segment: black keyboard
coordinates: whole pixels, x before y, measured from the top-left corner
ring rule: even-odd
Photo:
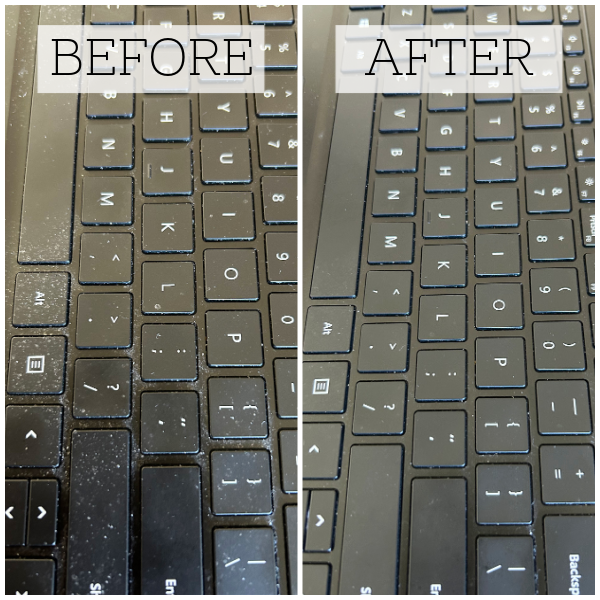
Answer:
[[[297,591],[296,411],[297,155],[297,79],[296,8],[291,6],[203,6],[150,7],[118,6],[21,7],[13,99],[8,137],[7,224],[6,594],[293,594]],[[37,24],[188,24],[200,33],[204,25],[265,25],[266,91],[262,94],[116,94],[40,95],[33,84]]]
[[[421,94],[408,86],[406,95],[338,94],[336,104],[332,81],[319,110],[331,112],[331,143],[307,164],[315,185],[305,184],[306,215],[320,215],[318,237],[305,252],[305,320],[303,368],[304,594],[594,594],[594,456],[593,452],[595,179],[593,57],[584,6],[412,6],[335,7],[334,24],[436,25],[495,22],[563,24],[564,90],[562,94]]]

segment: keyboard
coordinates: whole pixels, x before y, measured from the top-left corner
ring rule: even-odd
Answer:
[[[118,6],[21,7],[8,141],[7,218],[6,366],[7,370],[5,521],[6,594],[293,594],[297,591],[296,410],[297,156],[298,77],[295,6]],[[37,25],[187,25],[199,35],[205,25],[265,25],[265,92],[260,94],[118,94],[114,92],[43,95],[33,88]]]
[[[335,94],[333,76],[319,110],[331,113],[323,148],[316,148],[308,164],[315,185],[305,184],[305,215],[320,215],[318,237],[305,229],[305,246],[303,380],[303,586],[304,594],[457,594],[594,594],[594,306],[595,186],[593,57],[587,12],[582,6],[416,6],[336,6],[333,25],[447,26],[499,23],[563,26],[557,52],[564,55],[564,86],[561,94],[423,94],[409,82],[400,94]],[[362,40],[345,40],[360,52]]]

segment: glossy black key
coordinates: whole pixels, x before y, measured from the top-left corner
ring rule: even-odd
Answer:
[[[525,453],[529,451],[528,405],[526,398],[519,397],[511,398],[477,398],[476,403],[476,449],[479,454],[492,453]]]
[[[25,545],[26,519],[27,514],[29,482],[23,478],[18,480],[5,480],[5,546],[21,546]]]
[[[528,213],[546,213],[571,212],[571,202],[569,180],[567,173],[545,171],[536,173],[528,173],[525,179],[526,205]]]
[[[567,166],[567,160],[564,133],[558,131],[556,132],[530,132],[523,135],[524,159],[525,169],[551,168],[563,168]]]
[[[418,329],[418,339],[423,342],[448,341],[464,341],[466,337],[467,297],[463,295],[428,295],[420,297]]]
[[[144,381],[193,381],[197,379],[197,357],[196,330],[194,324],[144,324],[142,328],[141,376]]]
[[[146,253],[194,252],[194,229],[193,206],[189,203],[151,204],[147,203],[142,206],[142,250]]]
[[[523,295],[521,283],[500,283],[498,284],[476,284],[475,289],[476,302],[475,317],[476,329],[523,329]]]
[[[377,216],[414,216],[416,209],[417,182],[416,178],[411,177],[387,178],[377,178],[374,185],[372,215]]]
[[[411,313],[412,297],[412,283],[413,275],[411,271],[381,271],[368,271],[366,275],[365,292],[363,307],[363,315],[407,315]]]
[[[296,117],[298,111],[297,107],[298,103],[297,96],[297,79],[296,75],[265,73],[265,92],[254,94],[257,117]]]
[[[328,362],[311,362],[305,361],[303,365],[303,380],[305,384],[303,390],[303,399],[302,408],[305,413],[341,413],[345,411],[346,405],[349,367],[349,363],[344,361]]]
[[[188,98],[165,97],[163,98],[146,98],[143,102],[143,138],[145,142],[186,142],[191,140],[191,104]]]
[[[85,169],[132,169],[134,164],[133,151],[133,124],[127,124],[97,123],[91,122],[87,124],[85,135],[84,165]]]
[[[297,348],[297,294],[293,293],[277,293],[269,295],[269,311],[271,327],[271,341],[274,348]]]
[[[244,131],[248,129],[248,121],[246,99],[245,94],[199,94],[199,111],[200,129],[203,131]]]
[[[61,272],[45,273],[18,273],[16,277],[12,321],[13,325],[18,327],[39,326],[63,326],[67,324],[68,316],[68,295],[70,284],[70,274]]]
[[[523,338],[506,337],[502,338],[477,338],[476,343],[475,372],[477,388],[521,388],[527,386],[524,342]]]
[[[207,249],[204,253],[204,288],[205,298],[210,301],[258,300],[259,296],[256,250],[250,249]]]
[[[536,385],[538,416],[538,426],[540,433],[550,435],[567,435],[590,434],[592,426],[590,412],[590,402],[588,384],[585,380],[552,380],[548,381],[538,381]]]
[[[417,353],[417,369],[415,391],[415,399],[419,401],[461,401],[466,399],[467,354],[465,350],[422,350]]]
[[[7,559],[5,562],[5,593],[12,595],[53,595],[55,591],[55,563],[53,559]]]
[[[530,269],[531,295],[531,307],[533,313],[580,313],[579,290],[577,270],[573,268],[544,268],[544,269]]]
[[[425,169],[424,188],[425,192],[465,192],[467,189],[467,156],[459,154],[444,154],[439,156],[433,155],[428,155],[425,159]]]
[[[410,335],[410,326],[406,323],[394,323],[380,324],[368,323],[361,326],[358,361],[358,371],[362,373],[373,372],[405,372],[408,368],[408,351]]]
[[[303,434],[303,479],[338,479],[342,447],[343,425],[339,423],[304,423]]]
[[[583,346],[583,329],[580,321],[551,321],[547,322],[533,322],[533,332],[535,367],[537,371],[556,371],[585,370],[586,366],[585,354]]]
[[[362,381],[357,384],[356,389],[353,428],[354,435],[379,435],[383,434],[399,435],[405,432],[405,412],[407,385],[405,381]]]
[[[274,366],[275,388],[276,396],[277,412],[280,418],[296,418],[298,413],[296,388],[297,386],[297,359],[274,359]]]
[[[81,220],[83,225],[130,225],[132,221],[133,195],[133,179],[129,177],[83,177],[83,199]]]
[[[574,260],[576,256],[574,244],[574,238],[573,223],[571,219],[553,219],[551,220],[530,220],[528,223],[528,234],[529,258],[533,261],[553,261]]]
[[[519,224],[519,195],[517,188],[503,188],[502,198],[498,197],[497,189],[486,187],[475,189],[475,227],[480,228],[517,227]]]
[[[591,164],[576,166],[576,173],[578,197],[581,202],[588,202],[595,201],[595,167]]]
[[[467,279],[467,258],[466,245],[433,245],[423,246],[421,260],[421,287],[425,288],[436,287],[465,287]]]
[[[147,196],[170,195],[191,195],[194,189],[192,167],[192,151],[187,148],[177,148],[175,149],[144,149],[143,154],[143,194]]]
[[[511,140],[515,139],[515,116],[513,106],[493,105],[488,106],[478,106],[474,112],[474,136],[476,141],[487,140]]]
[[[265,238],[267,265],[267,278],[270,283],[296,283],[298,275],[297,272],[297,234],[292,232],[286,233],[278,233],[270,232],[265,234]]]
[[[419,140],[418,136],[406,135],[391,135],[379,137],[377,148],[377,154],[375,168],[378,173],[416,172],[418,164]]]
[[[478,276],[488,276],[521,275],[520,237],[520,234],[479,234],[475,236],[475,274]]]
[[[484,145],[475,147],[475,181],[479,183],[487,183],[505,181],[517,181],[516,147],[513,145]]]
[[[379,127],[379,131],[384,132],[410,132],[418,131],[420,127],[421,101],[419,98],[404,97],[388,97],[383,99],[381,109]]]
[[[595,135],[593,127],[579,127],[572,130],[574,154],[577,161],[595,160]]]
[[[297,430],[281,430],[279,433],[279,448],[281,475],[281,485],[284,493],[291,494],[297,493],[297,482],[298,478],[297,473]]]
[[[212,367],[222,366],[229,367],[262,366],[264,362],[263,358],[261,324],[261,314],[257,311],[248,310],[244,311],[207,311],[206,316],[207,363]]]
[[[478,563],[477,591],[479,595],[492,595],[496,594],[509,595],[534,595],[536,588],[536,577],[534,561],[535,554],[532,536],[504,536],[500,537],[479,537],[477,541]]]
[[[27,546],[52,546],[56,544],[57,528],[57,519],[59,496],[59,485],[57,480],[53,479],[35,479],[30,482]]]
[[[124,292],[115,294],[79,294],[77,302],[77,311],[76,346],[80,348],[128,348],[131,344],[132,302],[132,295]]]
[[[133,272],[132,258],[133,248],[133,236],[129,233],[82,233],[81,238],[79,282],[83,284],[128,284],[132,282]]]
[[[530,524],[533,518],[530,465],[525,464],[479,464],[476,471],[477,483],[477,522],[482,525]]]
[[[269,176],[261,178],[263,213],[264,222],[268,224],[287,223],[297,223],[298,217],[297,184],[297,178],[286,176]]]
[[[415,226],[411,223],[372,223],[371,228],[369,241],[368,260],[368,264],[390,264],[413,263]]]
[[[562,103],[561,96],[557,94],[524,94],[521,98],[522,122],[525,129],[563,127]]]
[[[594,459],[592,445],[542,445],[540,449],[540,459],[542,500],[546,504],[594,504]]]
[[[231,240],[251,240],[255,238],[253,199],[252,192],[205,192],[203,196],[202,210],[203,214],[203,238],[210,241]]]

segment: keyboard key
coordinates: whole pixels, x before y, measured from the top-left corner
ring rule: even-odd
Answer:
[[[538,416],[538,426],[540,433],[550,435],[564,435],[591,434],[590,403],[588,385],[585,380],[552,380],[548,381],[538,381],[536,385]]]
[[[297,185],[297,178],[284,176],[261,177],[263,210],[263,219],[266,224],[287,223],[297,223],[298,218]]]
[[[297,294],[293,293],[283,294],[269,294],[269,312],[271,327],[271,339],[273,347],[278,348],[297,348]]]
[[[110,294],[79,294],[77,302],[77,313],[76,346],[80,348],[127,348],[131,346],[132,298],[131,294],[125,293],[112,293]]]
[[[477,338],[476,343],[476,356],[475,364],[476,386],[480,388],[521,388],[527,386],[524,342],[523,338]]]
[[[379,132],[410,132],[419,131],[420,125],[421,102],[420,98],[401,97],[388,97],[383,99],[381,109],[379,127]]]
[[[589,164],[576,167],[578,197],[581,202],[588,202],[595,201],[595,176],[594,165]]]
[[[292,232],[278,233],[270,232],[265,234],[265,238],[267,265],[267,278],[270,283],[296,283],[298,278],[297,269],[297,234]]]
[[[415,390],[415,399],[419,401],[440,401],[444,400],[461,401],[466,399],[466,368],[467,354],[465,350],[422,350],[417,353],[417,370]]]
[[[336,490],[313,490],[310,495],[310,503],[307,508],[306,527],[306,531],[304,547],[304,552],[330,552],[333,546],[333,538],[336,514],[337,494]]]
[[[563,28],[563,53],[568,56],[580,55],[584,53],[583,40],[580,28]]]
[[[483,145],[475,147],[475,181],[479,183],[487,183],[505,181],[517,181],[516,147],[513,145]]]
[[[521,274],[520,234],[479,234],[475,236],[475,274],[478,276],[508,276],[512,275],[516,276]]]
[[[194,189],[192,171],[192,151],[187,148],[176,148],[174,149],[144,149],[143,154],[143,195],[148,196],[171,195],[191,195]],[[201,140],[204,145],[205,140]]]
[[[89,118],[132,118],[134,114],[134,81],[132,80],[127,87],[119,88],[122,90],[129,90],[120,92],[108,89],[102,91],[101,84],[90,84],[88,89],[86,113]]]
[[[274,370],[277,411],[279,418],[296,418],[298,411],[296,390],[297,384],[297,359],[274,359]]]
[[[553,13],[552,6],[540,5],[518,5],[516,8],[516,20],[518,25],[537,24],[545,24],[549,25],[553,23]]]
[[[142,244],[143,253],[168,253],[181,252],[190,253],[194,251],[194,220],[192,204],[188,203],[178,204],[174,203],[166,204],[147,204],[142,205],[142,223],[143,227]]]
[[[592,122],[593,119],[590,94],[588,92],[580,91],[575,91],[568,94],[570,114],[571,121],[574,123],[579,123]]]
[[[440,199],[425,199],[423,206],[423,238],[464,238],[467,234],[467,203],[465,198],[442,198]]]
[[[280,457],[281,479],[281,486],[284,493],[297,493],[297,430],[281,430],[279,433],[279,447]]]
[[[558,7],[559,13],[559,17],[560,21],[563,25],[578,24],[580,23],[580,18],[579,7],[576,5],[561,5]]]
[[[330,595],[330,577],[331,565],[325,564],[304,563],[302,566],[303,582],[303,595]]]
[[[336,423],[305,423],[303,430],[303,479],[337,479],[339,475],[343,429],[343,425]]]
[[[345,411],[347,394],[349,366],[349,362],[312,362],[304,361],[303,366],[303,380],[305,384],[303,390],[303,402],[302,407],[304,413],[341,413]]]
[[[529,451],[528,407],[526,398],[518,397],[511,398],[477,398],[476,403],[476,449],[479,454],[492,453],[525,453]]]
[[[259,296],[256,250],[250,249],[206,249],[204,253],[204,291],[206,299],[210,301],[258,300]]]
[[[501,283],[499,284],[479,284],[475,285],[476,305],[475,317],[477,329],[523,329],[523,306],[522,283]]]
[[[84,165],[85,169],[132,169],[134,165],[133,150],[134,139],[133,134],[133,125],[129,123],[100,123],[88,122],[85,135]]]
[[[414,416],[414,430],[412,462],[414,467],[462,467],[466,465],[466,413],[462,411],[417,411]]]
[[[183,26],[189,24],[189,14],[186,8],[180,7],[160,8],[162,7],[147,7],[144,12],[144,25],[159,27],[160,25],[166,29],[170,29],[173,25],[178,26]]]
[[[537,371],[558,371],[585,370],[586,364],[583,342],[583,333],[582,324],[578,321],[553,321],[549,322],[533,322],[533,329],[535,366]]]
[[[28,480],[21,479],[19,480],[5,480],[5,546],[21,546],[25,545],[25,539],[28,491],[29,485]]]
[[[148,142],[187,142],[191,140],[191,106],[189,98],[162,97],[164,98],[144,98],[143,103],[143,141]]]
[[[246,98],[244,94],[222,94],[199,94],[199,122],[201,131],[244,131],[248,129],[248,118],[247,113]]]
[[[433,112],[460,111],[466,111],[467,103],[467,93],[454,92],[450,91],[448,94],[440,93],[436,93],[428,94],[428,111]]]
[[[556,132],[532,132],[523,134],[524,159],[525,169],[549,168],[563,168],[567,166],[567,160],[564,134],[558,131]]]
[[[477,522],[483,525],[530,524],[533,518],[530,465],[525,464],[479,464],[476,469],[477,481]]]
[[[411,223],[372,223],[371,228],[369,241],[368,260],[368,264],[390,264],[413,263],[415,226]]]
[[[412,297],[412,283],[413,275],[411,271],[368,271],[366,275],[364,304],[363,305],[363,314],[367,316],[382,315],[407,315],[411,313]]]
[[[489,106],[479,106],[475,108],[474,115],[474,136],[476,141],[489,140],[515,140],[515,116],[513,106],[491,105]]]
[[[276,73],[265,73],[265,92],[254,94],[257,117],[296,117],[298,112],[297,105],[297,78],[295,74],[291,75]]]
[[[297,126],[294,124],[262,124],[258,126],[258,140],[260,161],[260,165],[262,169],[291,168],[297,168],[297,148],[298,144],[297,135]]]
[[[241,20],[240,7],[232,5],[196,5],[197,30],[200,35],[210,35],[212,26],[217,25],[220,27],[227,27],[228,35],[241,35]]]
[[[379,178],[375,180],[373,196],[373,201],[372,214],[375,216],[414,216],[416,209],[417,181],[416,178],[410,177],[402,177],[398,178]]]
[[[585,254],[584,258],[585,260],[586,279],[587,285],[587,290],[589,295],[594,296],[595,294],[595,254]]]
[[[363,381],[357,383],[355,400],[354,404],[355,408],[353,426],[353,435],[383,435],[387,434],[400,435],[404,433],[404,425],[407,385],[405,381],[375,381],[367,382]]]
[[[541,487],[543,504],[594,504],[594,459],[592,445],[542,445],[540,451]]]
[[[134,25],[136,9],[135,5],[123,5],[119,6],[115,5],[106,6],[94,5],[90,8],[91,12],[90,23],[93,25]]]
[[[285,522],[286,540],[287,560],[288,582],[291,595],[298,595],[298,570],[297,566],[298,560],[298,507],[295,505],[287,505],[285,508]]]
[[[569,178],[567,174],[563,172],[551,172],[546,171],[538,173],[530,173],[525,178],[525,182],[527,209],[527,213],[544,213],[567,212],[571,212],[571,204]]]
[[[66,273],[54,272],[52,273],[18,273],[16,277],[12,319],[13,325],[18,327],[37,326],[65,326],[68,321],[68,296],[70,284],[70,275]]]
[[[571,89],[576,88],[588,88],[588,79],[586,63],[583,57],[571,57],[564,60],[564,67],[567,84],[567,88]]]
[[[55,563],[53,559],[6,559],[5,564],[5,594],[10,595],[53,595],[55,592]]]
[[[142,328],[142,339],[141,376],[144,381],[195,381],[197,377],[197,359],[196,330],[194,324],[144,324]]]
[[[27,546],[52,546],[56,544],[57,526],[57,518],[59,494],[58,481],[54,479],[33,479],[30,484],[28,531]]]
[[[207,311],[206,317],[207,362],[209,366],[214,367],[222,366],[231,367],[261,366],[264,364],[262,347],[261,318],[259,311],[246,310],[244,311]]]
[[[296,35],[293,30],[282,28],[274,28],[266,27],[264,34],[264,45],[256,49],[253,58],[257,69],[273,70],[286,69],[297,69],[297,50]]]
[[[427,150],[464,150],[467,146],[467,116],[458,114],[452,114],[448,115],[432,115],[427,118],[427,132],[425,145]]]
[[[203,194],[203,237],[209,241],[232,240],[250,240],[255,239],[253,197],[250,192],[208,192]]]
[[[578,161],[595,160],[595,136],[594,129],[590,127],[579,127],[572,130],[574,153],[575,156]]]
[[[466,341],[466,325],[467,297],[463,295],[432,295],[430,296],[421,296],[419,308],[418,339],[422,342],[449,341]]]
[[[422,250],[421,265],[421,287],[425,288],[442,287],[465,287],[467,280],[467,256],[466,245],[431,245],[423,246]]]
[[[392,5],[390,8],[390,18],[389,25],[391,29],[402,27],[411,27],[423,25],[425,24],[425,5],[405,5],[401,6],[397,5]]]
[[[79,282],[83,284],[128,284],[132,282],[133,276],[132,254],[133,250],[133,236],[129,233],[82,233],[81,240]]]
[[[61,394],[64,390],[64,372],[66,353],[66,338],[62,336],[45,336],[43,337],[13,337],[11,342],[7,389],[7,394]]]
[[[81,222],[85,225],[132,225],[133,191],[133,179],[129,177],[83,177],[83,193]]]
[[[467,156],[459,154],[456,155],[444,154],[439,156],[435,155],[428,155],[425,159],[425,169],[424,190],[426,193],[445,192],[466,192],[467,188]]]
[[[547,268],[545,269],[530,269],[531,295],[531,305],[533,313],[580,313],[579,290],[576,268]]]
[[[502,198],[498,198],[497,190],[486,187],[475,189],[475,227],[480,228],[517,227],[519,224],[519,195],[517,188],[503,188]]]
[[[377,173],[389,173],[416,172],[418,164],[419,138],[416,136],[391,135],[378,138],[377,153],[375,168]]]
[[[408,368],[408,350],[410,335],[410,326],[406,323],[370,324],[362,324],[359,346],[358,371],[362,373],[371,372],[405,372]]]
[[[564,127],[561,96],[557,94],[524,94],[521,98],[522,122],[525,129],[543,128]]]
[[[250,23],[253,25],[292,25],[294,22],[293,6],[285,6],[248,6]]]

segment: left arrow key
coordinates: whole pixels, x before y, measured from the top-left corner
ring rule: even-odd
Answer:
[[[25,544],[25,531],[28,484],[28,480],[5,480],[5,546],[17,546]]]
[[[45,479],[43,480],[31,480],[30,485],[27,536],[27,545],[34,546],[43,546],[54,545],[56,541],[57,515],[59,490],[58,481],[53,479]]]

